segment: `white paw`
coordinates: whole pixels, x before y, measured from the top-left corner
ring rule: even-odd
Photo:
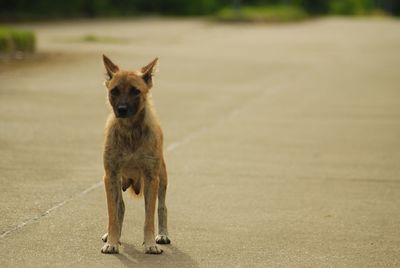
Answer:
[[[144,245],[145,247],[145,253],[148,254],[160,254],[164,251],[156,246],[158,245]]]
[[[105,254],[118,254],[119,252],[119,248],[118,244],[114,245],[112,245],[108,243],[107,243],[102,247],[101,252]]]
[[[108,233],[105,233],[101,238],[103,242],[107,242],[108,237]]]
[[[170,244],[171,242],[167,235],[163,235],[159,234],[159,236],[158,234],[155,240],[157,244]]]

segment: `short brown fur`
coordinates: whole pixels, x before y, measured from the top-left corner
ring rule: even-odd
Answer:
[[[155,66],[158,62],[157,58],[139,70],[133,71],[120,70],[110,59],[103,55],[103,61],[109,78],[105,83],[107,89],[109,101],[113,110],[108,117],[105,129],[105,137],[103,157],[105,170],[104,181],[106,193],[109,219],[108,224],[108,232],[102,238],[105,243],[101,250],[102,253],[118,253],[125,207],[122,195],[122,191],[128,190],[137,195],[144,194],[145,204],[144,244],[146,253],[153,254],[159,254],[163,251],[155,244],[170,244],[167,228],[167,209],[165,205],[167,182],[167,173],[163,153],[163,134],[152,105],[150,93],[152,86],[153,75]],[[154,225],[154,217],[157,197],[158,199],[158,235],[155,240]]]

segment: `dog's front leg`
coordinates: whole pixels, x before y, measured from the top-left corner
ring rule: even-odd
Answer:
[[[121,187],[121,183],[116,175],[105,174],[104,181],[107,199],[108,215],[109,219],[108,224],[108,230],[107,243],[102,247],[101,252],[108,254],[114,254],[119,252],[119,241],[121,233],[122,219],[119,215],[119,205],[122,199]]]
[[[163,251],[156,246],[155,240],[154,223],[155,209],[158,190],[159,184],[159,177],[146,176],[144,179],[144,186],[145,208],[145,214],[144,237],[144,241],[145,253],[150,254],[161,254]]]
[[[158,200],[158,234],[156,238],[156,243],[159,244],[170,244],[171,242],[168,236],[167,217],[167,208],[165,203],[167,186],[168,181],[167,176],[166,166],[164,160],[162,160],[162,162],[159,179]]]

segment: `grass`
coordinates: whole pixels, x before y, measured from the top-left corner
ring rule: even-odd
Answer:
[[[25,31],[17,30],[5,27],[0,27],[0,53],[10,55],[20,52],[25,53],[32,53],[35,51],[36,41],[35,34],[30,31]]]
[[[113,37],[105,36],[100,36],[93,34],[88,34],[81,36],[78,41],[84,42],[95,43],[126,43],[129,41],[126,39]]]
[[[244,6],[237,10],[236,10],[231,7],[220,10],[216,15],[216,19],[221,21],[242,22],[290,22],[303,20],[307,18],[308,14],[301,7],[285,5],[272,5],[267,6]]]

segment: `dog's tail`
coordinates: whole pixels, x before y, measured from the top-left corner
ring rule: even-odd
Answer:
[[[124,191],[128,190],[129,197],[130,196],[134,198],[141,198],[143,195],[143,178],[138,178],[134,179],[128,178],[127,179],[123,179],[122,184],[122,190]]]

